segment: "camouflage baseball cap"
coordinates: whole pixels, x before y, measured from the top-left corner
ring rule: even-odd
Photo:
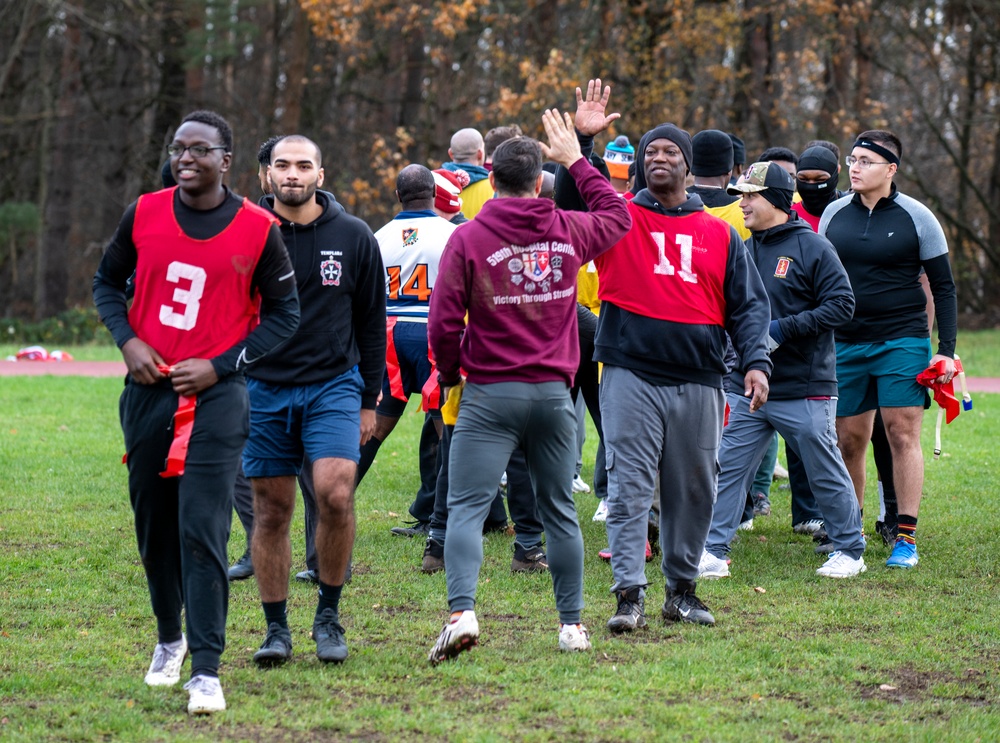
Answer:
[[[790,193],[795,191],[795,185],[793,179],[787,171],[775,162],[756,162],[749,166],[735,183],[727,188],[727,192],[732,195],[738,195],[745,193],[761,192],[770,189],[785,190]]]

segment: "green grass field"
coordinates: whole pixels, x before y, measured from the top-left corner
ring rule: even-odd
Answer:
[[[967,368],[969,376],[990,377],[1000,377],[1000,329],[977,331],[960,331],[957,350]],[[88,344],[63,346],[62,350],[70,352],[77,361],[121,361],[121,355],[113,345]],[[20,346],[8,344],[0,344],[0,359],[16,354]],[[57,346],[49,344],[45,347],[50,351],[56,350]]]
[[[149,689],[142,681],[156,637],[134,541],[116,403],[122,383],[118,379],[0,378],[0,739],[23,741],[355,740],[604,741],[634,740],[987,741],[1000,739],[1000,625],[998,621],[997,493],[1000,396],[977,395],[974,409],[945,429],[945,457],[930,460],[932,415],[926,425],[927,478],[919,534],[921,563],[914,571],[890,571],[883,566],[888,551],[876,538],[867,549],[868,573],[845,582],[818,578],[811,540],[791,533],[787,490],[772,488],[773,513],[742,536],[733,553],[733,578],[699,583],[699,595],[716,614],[717,627],[664,626],[658,617],[664,589],[656,564],[648,565],[650,627],[629,637],[610,636],[603,627],[613,608],[609,569],[595,554],[606,542],[602,525],[591,522],[595,498],[577,496],[586,547],[584,621],[592,629],[593,653],[569,655],[556,651],[556,619],[548,576],[510,574],[511,537],[488,536],[479,594],[481,646],[451,663],[432,669],[425,658],[446,616],[445,576],[419,573],[422,543],[390,536],[389,528],[402,520],[417,485],[416,454],[420,417],[411,407],[359,491],[355,577],[341,604],[352,657],[341,667],[325,667],[316,660],[309,635],[315,590],[293,583],[289,605],[296,657],[282,669],[259,671],[249,659],[262,638],[263,620],[253,580],[233,585],[222,675],[229,711],[209,719],[189,719],[182,689]],[[294,570],[304,561],[301,512],[293,524]],[[242,554],[245,539],[236,519],[230,556]],[[587,444],[585,477],[594,455],[594,437]],[[870,533],[877,506],[869,506],[866,522]]]

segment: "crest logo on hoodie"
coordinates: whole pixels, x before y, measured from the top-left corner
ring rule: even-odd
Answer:
[[[774,277],[779,278],[786,278],[789,269],[792,262],[791,258],[784,257],[780,257],[777,262],[776,268],[774,273]]]
[[[339,286],[342,273],[342,265],[338,260],[329,259],[320,263],[320,270],[323,286]]]
[[[523,268],[523,274],[529,281],[540,282],[549,276],[552,270],[550,263],[549,251],[545,250],[537,250],[522,254]]]

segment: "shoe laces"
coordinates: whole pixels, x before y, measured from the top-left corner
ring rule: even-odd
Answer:
[[[213,677],[202,675],[195,676],[183,686],[183,689],[211,696],[221,690],[221,685],[218,679]]]
[[[619,596],[616,615],[631,615],[635,613],[642,614],[642,610],[637,600],[634,601],[630,599],[624,595]]]
[[[153,664],[154,670],[158,671],[163,669],[163,667],[178,655],[183,645],[183,641],[180,640],[173,643],[157,643],[154,649]]]
[[[692,592],[688,591],[680,595],[679,605],[683,604],[691,608],[708,611],[708,607]]]

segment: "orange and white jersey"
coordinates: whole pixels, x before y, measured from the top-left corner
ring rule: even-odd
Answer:
[[[380,249],[386,274],[387,316],[394,316],[423,322],[427,321],[430,299],[437,276],[441,255],[456,225],[430,211],[408,212],[404,211],[375,233]]]

